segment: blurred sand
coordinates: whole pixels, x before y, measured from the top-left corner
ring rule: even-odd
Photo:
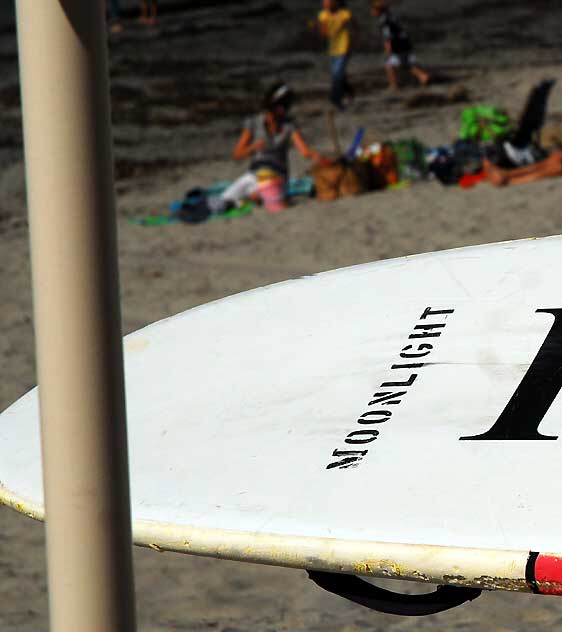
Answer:
[[[169,2],[158,27],[148,32],[129,18],[124,33],[110,40],[124,328],[125,332],[207,301],[269,283],[343,266],[419,252],[562,232],[561,179],[501,190],[484,183],[469,191],[428,181],[397,192],[378,193],[326,203],[304,200],[281,214],[269,215],[260,208],[244,219],[212,221],[200,226],[140,227],[127,219],[162,211],[187,188],[237,176],[242,166],[230,163],[229,154],[244,116],[253,109],[272,75],[290,80],[302,97],[296,112],[307,139],[322,151],[332,150],[325,128],[326,57],[306,39],[302,25],[317,9],[317,2],[252,0],[245,3],[193,2],[189,11]],[[376,614],[319,591],[301,572],[135,550],[139,629],[144,632],[177,630],[231,632],[398,630],[445,628],[502,632],[532,628],[553,629],[562,622],[562,600],[527,595],[487,594],[471,605],[452,612],[417,620]],[[416,42],[421,61],[448,82],[430,88],[441,95],[454,83],[466,86],[474,102],[501,103],[517,114],[532,83],[544,77],[560,78],[562,7],[554,1],[486,0],[405,0],[396,3]],[[0,117],[0,297],[1,410],[34,385],[33,337],[15,36],[8,26],[0,30]],[[364,26],[362,39],[350,69],[359,97],[351,111],[337,118],[343,143],[348,143],[359,123],[366,126],[372,136],[386,138],[417,137],[429,145],[453,140],[463,104],[436,108],[406,109],[404,99],[418,93],[415,86],[406,87],[400,96],[386,92],[377,34],[366,20],[365,3],[350,2]],[[43,527],[5,508],[0,513],[0,630],[26,632],[48,630]],[[555,86],[548,111],[551,120],[562,120],[562,90]],[[303,172],[304,164],[295,158],[293,173]]]

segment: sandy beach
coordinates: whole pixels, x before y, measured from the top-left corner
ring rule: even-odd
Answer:
[[[378,192],[327,202],[304,198],[275,216],[258,207],[251,215],[235,219],[217,219],[195,226],[177,223],[145,227],[130,220],[167,212],[170,203],[192,187],[233,179],[244,169],[229,158],[244,117],[256,110],[264,88],[276,77],[290,82],[299,96],[294,113],[309,144],[324,152],[333,152],[325,117],[329,80],[323,45],[306,34],[305,21],[315,15],[319,3],[311,0],[249,0],[245,2],[163,2],[159,23],[150,29],[136,23],[134,2],[125,3],[125,30],[109,39],[121,283],[124,333],[208,301],[267,284],[353,264],[490,242],[562,233],[561,178],[516,187],[496,188],[485,182],[467,190],[426,180],[396,191]],[[562,78],[562,6],[554,0],[449,0],[402,0],[395,3],[414,40],[420,61],[440,80],[422,90],[411,82],[396,95],[386,90],[381,43],[366,2],[348,2],[362,28],[349,75],[358,93],[355,104],[335,119],[343,145],[347,145],[360,124],[372,139],[416,138],[431,147],[455,140],[462,108],[471,103],[503,105],[516,117],[531,87],[542,78]],[[406,619],[374,613],[322,592],[302,572],[134,549],[139,631],[285,632],[343,632],[447,628],[457,630],[522,632],[534,627],[551,631],[562,623],[562,599],[492,592],[455,611],[420,619]],[[8,20],[0,29],[0,272],[0,356],[1,360],[0,411],[35,385],[31,288],[16,37]],[[43,525],[0,507],[0,631],[40,632],[48,629]],[[422,93],[446,95],[453,85],[465,88],[469,101],[441,106],[409,107],[413,97]],[[548,121],[562,122],[562,84],[555,84],[549,104]],[[304,175],[307,164],[293,155],[292,173]]]

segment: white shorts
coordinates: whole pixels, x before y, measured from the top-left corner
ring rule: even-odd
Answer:
[[[416,56],[412,53],[393,53],[386,59],[385,65],[391,67],[410,67],[416,63]]]

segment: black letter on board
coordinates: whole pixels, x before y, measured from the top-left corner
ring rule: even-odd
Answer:
[[[546,313],[554,315],[554,322],[535,358],[509,402],[493,426],[485,433],[473,436],[460,437],[461,440],[556,440],[558,436],[546,436],[539,433],[537,429],[562,387],[562,309],[537,309],[536,313]]]

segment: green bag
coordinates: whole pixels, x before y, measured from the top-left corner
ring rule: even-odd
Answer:
[[[494,106],[479,105],[470,107],[464,109],[461,115],[461,126],[459,132],[459,140],[479,142],[490,142],[507,136],[513,129],[513,123],[505,110]]]
[[[426,148],[422,143],[415,139],[403,139],[405,140],[389,141],[386,144],[390,145],[396,157],[399,176],[399,180],[418,180],[426,178],[428,174],[428,167],[426,159]]]

